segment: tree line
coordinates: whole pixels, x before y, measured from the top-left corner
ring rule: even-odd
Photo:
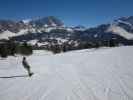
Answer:
[[[13,41],[8,40],[6,41],[0,41],[0,56],[2,57],[6,57],[12,55],[10,56],[15,56],[15,54],[30,55],[33,53],[32,46],[31,46],[25,42],[21,43],[17,43]]]
[[[84,41],[80,40],[76,41],[76,44],[75,41],[70,41],[72,40],[63,43],[61,44],[60,44],[56,41],[53,42],[53,41],[48,42],[48,45],[43,46],[39,47],[37,44],[32,47],[37,50],[38,49],[51,51],[55,54],[58,53],[65,52],[73,50],[77,50],[84,49],[92,48],[107,47],[111,47],[118,46],[119,44],[119,42],[115,40],[112,39],[110,40],[93,41]]]
[[[17,42],[10,40],[6,41],[8,40],[4,41],[0,41],[0,56],[2,57],[6,57],[12,55],[10,56],[15,56],[15,54],[27,55],[31,55],[33,53],[33,49],[39,50],[37,49],[39,49],[52,51],[54,54],[58,53],[65,52],[73,50],[77,50],[84,49],[92,48],[107,47],[111,47],[118,46],[119,44],[119,42],[112,39],[110,40],[94,41],[84,41],[78,40],[75,44],[75,41],[74,41],[70,43],[70,41],[65,42],[61,44],[57,44],[59,43],[54,41],[54,42],[55,43],[51,42],[49,44],[42,47],[39,47],[37,44],[33,46],[30,45],[26,42]]]

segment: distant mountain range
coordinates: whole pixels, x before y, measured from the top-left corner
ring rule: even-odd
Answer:
[[[11,39],[20,42],[26,41],[32,45],[38,44],[39,46],[58,45],[56,44],[61,45],[65,43],[67,43],[71,45],[76,46],[82,43],[95,43],[101,41],[105,41],[114,40],[124,45],[132,45],[133,43],[133,16],[126,17],[122,17],[117,19],[112,22],[107,24],[103,24],[93,28],[86,28],[83,26],[79,25],[75,27],[66,27],[63,22],[59,19],[53,16],[49,16],[49,17],[40,18],[25,20],[20,21],[4,20],[0,20],[0,38],[1,40],[6,39]]]

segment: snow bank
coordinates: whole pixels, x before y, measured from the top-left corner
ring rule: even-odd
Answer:
[[[59,100],[133,100],[133,55],[132,50],[133,52],[133,47],[119,47],[117,48],[105,48],[99,49],[83,50],[65,53],[54,55],[50,53],[40,51],[36,51],[33,55],[28,57],[28,61],[32,67],[32,71],[36,74],[31,78],[25,77],[26,73],[21,64],[22,56],[14,57],[10,57],[6,59],[0,61],[0,98],[2,100]],[[20,75],[22,77],[16,77]]]

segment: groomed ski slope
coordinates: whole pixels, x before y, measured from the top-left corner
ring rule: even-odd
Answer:
[[[125,47],[107,48],[84,50],[75,51],[54,55],[48,52],[37,51],[31,56],[27,57],[28,62],[32,65],[32,70],[35,74],[30,78],[24,75],[28,74],[27,73],[21,64],[22,56],[13,57],[9,57],[6,59],[0,59],[0,100],[133,100],[133,46],[129,47]]]

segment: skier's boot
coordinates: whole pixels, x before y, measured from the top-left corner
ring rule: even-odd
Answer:
[[[33,72],[29,73],[29,77],[30,77],[34,74],[32,73]]]

